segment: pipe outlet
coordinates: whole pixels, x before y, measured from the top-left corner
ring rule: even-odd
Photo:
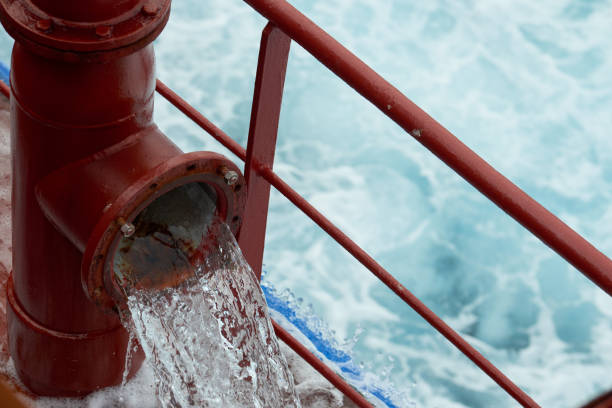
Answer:
[[[101,388],[117,385],[135,373],[145,357],[140,349],[134,354],[128,373],[125,366],[129,337],[116,312],[125,304],[125,285],[156,288],[177,284],[190,276],[189,265],[197,263],[196,257],[209,245],[209,221],[220,217],[236,235],[240,228],[246,193],[244,178],[234,163],[217,153],[203,152],[184,153],[159,130],[152,119],[156,80],[153,41],[168,20],[171,0],[0,0],[0,21],[15,40],[11,69],[11,139],[13,172],[12,213],[13,270],[7,286],[7,313],[9,350],[21,381],[36,394],[50,396],[82,396]],[[175,230],[168,248],[181,248],[183,268],[168,268],[159,260],[130,259],[128,249],[146,245],[147,225]]]
[[[234,234],[239,233],[246,197],[245,179],[235,164],[220,154],[209,152],[182,153],[156,126],[151,126],[117,144],[77,162],[69,164],[44,178],[36,187],[36,196],[42,210],[51,223],[82,252],[81,279],[86,294],[93,302],[107,310],[115,310],[125,304],[125,296],[121,288],[130,279],[135,286],[157,288],[176,285],[188,277],[190,268],[165,268],[163,256],[152,258],[149,266],[131,276],[124,276],[131,260],[122,258],[120,249],[141,244],[135,237],[144,239],[149,225],[156,225],[161,229],[180,227],[178,245],[182,245],[182,252],[194,257],[208,234],[207,229],[214,215],[227,223]]]

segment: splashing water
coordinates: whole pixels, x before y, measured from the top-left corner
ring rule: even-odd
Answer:
[[[261,289],[251,269],[244,259],[228,226],[216,218],[202,217],[202,223],[190,227],[188,231],[208,231],[199,245],[185,245],[185,225],[162,228],[148,212],[139,218],[136,237],[123,240],[118,264],[122,266],[122,280],[127,296],[127,308],[122,313],[122,320],[139,341],[152,365],[156,376],[157,396],[163,407],[300,407],[293,381],[273,330]],[[159,289],[159,268],[173,276],[185,276],[185,266],[190,265],[192,274],[177,285]],[[158,267],[142,261],[144,255],[170,253],[176,253]],[[155,268],[153,281],[147,280],[143,265]]]

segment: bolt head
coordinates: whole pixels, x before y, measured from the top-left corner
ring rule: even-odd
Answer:
[[[225,182],[227,185],[232,186],[237,183],[239,178],[238,173],[234,171],[229,170],[223,173]]]
[[[103,25],[96,27],[95,31],[97,36],[102,37],[108,37],[110,36],[112,31],[112,27],[107,25]]]
[[[143,6],[142,11],[144,15],[151,16],[156,15],[159,9],[158,5],[153,1],[149,1]]]
[[[136,229],[134,225],[130,223],[126,223],[122,225],[120,229],[122,233],[125,238],[129,238],[130,237],[135,233]]]
[[[51,29],[52,25],[52,21],[49,19],[41,19],[36,22],[36,28],[40,31],[47,31]]]

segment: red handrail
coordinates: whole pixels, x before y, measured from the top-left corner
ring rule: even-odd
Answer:
[[[0,81],[0,92],[5,96],[8,98],[10,98],[10,89],[7,84],[6,84],[2,81]]]
[[[273,325],[276,335],[306,361],[349,398],[360,407],[365,408],[373,408],[373,406],[357,391],[347,383],[337,374],[333,370],[327,366],[313,354],[303,345],[278,324],[277,322],[273,321]]]

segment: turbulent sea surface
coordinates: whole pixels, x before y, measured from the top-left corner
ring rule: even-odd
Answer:
[[[430,307],[439,314],[545,407],[574,407],[612,386],[612,302],[610,298],[466,183],[294,43],[290,58],[275,167],[276,171],[342,228]],[[612,127],[612,2],[595,0],[492,1],[324,0],[292,0],[295,5],[364,60],[484,158],[607,254],[612,256],[612,145],[609,132]],[[419,407],[512,407],[516,405],[507,395],[280,195],[273,193],[265,255],[266,281],[281,291],[287,288],[333,327],[340,342],[358,335],[352,354],[370,370],[384,374]],[[158,76],[244,146],[246,142],[260,33],[266,22],[241,0],[174,0],[172,21],[157,42]],[[184,149],[225,151],[161,99],[156,105],[159,125]],[[4,36],[0,56],[8,63],[9,40]]]

